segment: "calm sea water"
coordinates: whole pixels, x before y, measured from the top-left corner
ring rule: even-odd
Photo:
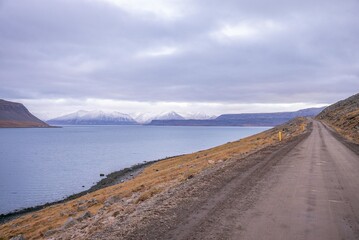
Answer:
[[[7,213],[21,208],[33,206],[61,199],[67,196],[84,190],[100,180],[100,173],[109,173],[145,161],[149,161],[175,155],[194,152],[239,139],[269,129],[260,127],[162,127],[140,126],[69,126],[61,128],[39,129],[0,129],[0,213]]]

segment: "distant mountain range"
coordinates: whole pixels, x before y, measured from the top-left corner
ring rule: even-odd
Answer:
[[[161,121],[172,120],[200,119],[208,119],[213,118],[205,114],[197,113],[186,114],[186,117],[182,116],[174,111],[159,113],[161,114],[145,113],[133,114],[132,118],[129,114],[117,112],[91,111],[84,111],[82,110],[77,112],[66,115],[46,121],[50,124],[59,125],[124,125],[145,124],[149,124],[155,120]]]
[[[154,120],[148,125],[165,126],[273,126],[281,124],[290,120],[296,117],[303,117],[316,116],[325,108],[323,107],[320,108],[313,108],[303,109],[298,111],[292,112],[263,113],[254,113],[232,114],[224,114],[214,119],[198,120]]]
[[[50,127],[48,124],[42,121],[30,113],[26,107],[23,104],[14,102],[7,101],[0,99],[0,128],[10,128],[41,127]]]
[[[56,125],[133,125],[140,124],[158,126],[274,126],[285,122],[296,117],[316,116],[325,108],[310,108],[292,112],[262,113],[225,114],[216,117],[202,113],[189,113],[181,115],[173,111],[156,114],[148,113],[132,114],[132,116],[128,114],[117,112],[91,111],[80,111],[59,117],[49,120],[45,123],[30,113],[23,104],[19,103],[2,100],[0,98],[0,127],[50,127],[49,124]]]
[[[324,108],[310,108],[292,112],[264,113],[225,114],[221,115],[218,117],[208,115],[201,113],[190,113],[183,115],[181,115],[173,111],[160,113],[161,114],[143,113],[130,115],[118,112],[88,111],[80,111],[46,121],[50,124],[57,125],[130,125],[141,124],[159,126],[274,126],[285,122],[296,117],[305,116],[315,116],[321,112]]]

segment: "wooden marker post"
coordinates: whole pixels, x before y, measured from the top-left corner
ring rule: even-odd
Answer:
[[[278,134],[279,141],[282,141],[282,131],[279,131]]]

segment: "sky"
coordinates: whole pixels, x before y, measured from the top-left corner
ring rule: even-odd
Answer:
[[[0,0],[0,98],[24,103],[30,110],[42,119],[47,119],[79,110],[95,110],[118,111],[126,113],[175,111],[182,112],[202,112],[212,115],[224,113],[287,111],[330,104],[359,92],[359,0],[319,0],[315,1],[261,0],[65,0]]]

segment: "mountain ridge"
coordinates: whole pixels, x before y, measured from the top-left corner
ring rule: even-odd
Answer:
[[[156,120],[185,120],[194,119],[198,120],[202,119],[210,119],[214,117],[201,112],[191,113],[185,113],[187,114],[178,113],[174,111],[166,111],[168,112],[164,112],[157,114],[147,112],[145,113],[134,114],[134,118],[138,123],[143,124],[149,124],[151,121]]]
[[[99,110],[91,111],[79,110],[79,111],[51,119],[46,121],[51,124],[68,125],[85,125],[83,124],[92,125],[111,124],[118,125],[139,124],[148,124],[154,120],[175,120],[198,119],[209,119],[214,117],[210,116],[203,113],[190,113],[182,115],[174,111],[169,111],[156,114],[157,113],[149,113],[149,112],[133,114],[127,114],[115,111],[113,112],[107,112]]]
[[[18,128],[41,127],[50,127],[49,125],[38,118],[31,113],[30,112],[23,104],[15,102],[8,101],[1,99],[0,100],[0,128]]]
[[[127,114],[118,112],[88,111],[81,110],[73,113],[58,117],[47,121],[48,123],[62,125],[132,125],[136,124],[162,126],[272,126],[284,123],[285,122],[296,117],[315,116],[325,108],[308,108],[292,112],[259,113],[224,114],[217,117],[212,116],[202,113],[194,113],[180,114],[174,111],[163,112],[158,114],[149,113],[149,112],[133,114]]]
[[[273,126],[277,125],[282,124],[294,118],[299,117],[306,117],[311,116],[313,117],[320,113],[325,107],[319,108],[309,108],[291,112],[260,113],[252,113],[230,114],[223,114],[214,119],[200,120],[155,120],[151,121],[148,125],[161,126]]]

